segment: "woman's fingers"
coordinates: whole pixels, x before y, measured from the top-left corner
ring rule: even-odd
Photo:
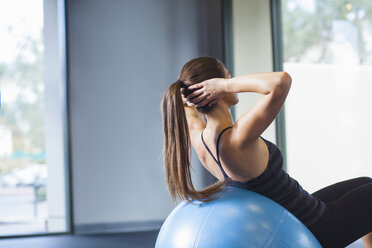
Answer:
[[[197,104],[206,99],[207,97],[208,99],[208,96],[204,94],[202,94],[198,96],[191,99],[188,99],[188,101],[193,102],[191,103]]]
[[[205,99],[195,105],[197,107],[202,107],[206,105],[206,103],[207,105],[210,100],[211,99],[209,99]]]
[[[189,99],[191,99],[202,94],[203,93],[203,89],[198,89],[200,90],[197,90],[193,92],[186,97]]]
[[[188,87],[189,90],[197,89],[203,87],[203,83],[196,83],[198,84],[194,84]]]
[[[192,99],[191,101],[187,99],[187,98],[182,95],[182,98],[183,102],[189,106],[202,107],[206,105],[208,105],[210,107],[214,105],[217,101],[217,99],[210,101],[210,98],[207,97],[203,95]]]
[[[184,95],[185,89],[181,88],[182,98],[183,102],[188,106],[192,106],[199,107],[208,106],[210,107],[217,103],[217,101],[219,97],[221,92],[219,92],[218,85],[213,84],[213,88],[208,82],[212,80],[218,80],[216,79],[211,79],[189,86],[188,85],[188,89],[193,91],[192,93],[186,96]]]

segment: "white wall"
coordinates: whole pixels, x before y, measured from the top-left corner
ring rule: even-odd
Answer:
[[[270,7],[269,0],[233,0],[233,42],[234,70],[235,76],[260,72],[269,72],[273,71],[273,59],[270,14]],[[262,95],[257,93],[239,93],[239,102],[235,110],[236,117],[238,117],[254,105]],[[275,125],[275,119],[270,126],[265,131],[262,136],[276,144]]]
[[[135,1],[70,0],[67,7],[68,35],[69,105],[71,140],[74,224],[78,227],[87,224],[164,220],[173,207],[166,185],[163,168],[162,151],[163,141],[160,110],[160,102],[165,89],[177,79],[181,68],[189,59],[200,56],[214,56],[222,60],[221,12],[220,1],[177,0]],[[196,185],[202,185],[202,172],[194,178]],[[193,164],[198,171],[198,162],[194,159]]]

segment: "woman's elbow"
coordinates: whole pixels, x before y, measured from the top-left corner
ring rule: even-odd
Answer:
[[[282,71],[284,72],[281,72],[278,82],[275,86],[274,90],[273,91],[274,95],[280,95],[278,96],[285,94],[285,95],[288,93],[291,86],[292,79],[290,75],[286,72]]]
[[[292,81],[292,79],[289,73],[288,73],[284,71],[283,72],[281,78],[281,80],[282,84],[286,84],[290,86]]]
[[[290,74],[284,71],[281,73],[280,80],[278,86],[278,88],[282,90],[287,91],[289,90],[292,82],[292,78],[291,78]]]

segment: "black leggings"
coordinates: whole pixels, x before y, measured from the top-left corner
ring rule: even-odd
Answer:
[[[372,232],[372,179],[368,177],[361,177],[344,181],[332,185],[313,193],[312,195],[327,203],[327,207],[325,213],[320,220],[310,226],[309,228],[321,244],[323,248],[343,248],[365,235]]]

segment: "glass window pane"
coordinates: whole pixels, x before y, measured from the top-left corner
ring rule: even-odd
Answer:
[[[53,163],[49,163],[46,156],[51,149],[47,148],[46,116],[51,115],[45,107],[46,96],[45,69],[45,36],[53,35],[44,32],[44,0],[0,0],[0,72],[1,94],[0,131],[0,236],[8,236],[52,232],[57,231],[61,232],[66,231],[66,213],[59,216],[65,224],[59,229],[51,222],[54,204],[65,204],[65,194],[57,196],[60,200],[56,202],[56,197],[49,194],[59,187],[48,182],[49,178],[48,174],[58,169]],[[58,175],[64,179],[64,174]],[[56,102],[51,104],[61,104]]]
[[[289,174],[298,180],[308,192],[313,192],[323,187],[339,181],[359,176],[372,176],[372,168],[369,156],[370,145],[372,141],[372,115],[370,109],[372,102],[370,95],[372,87],[372,1],[342,1],[310,0],[306,1],[294,0],[282,0],[282,8],[284,69],[292,76],[293,84],[286,103],[287,162]]]

